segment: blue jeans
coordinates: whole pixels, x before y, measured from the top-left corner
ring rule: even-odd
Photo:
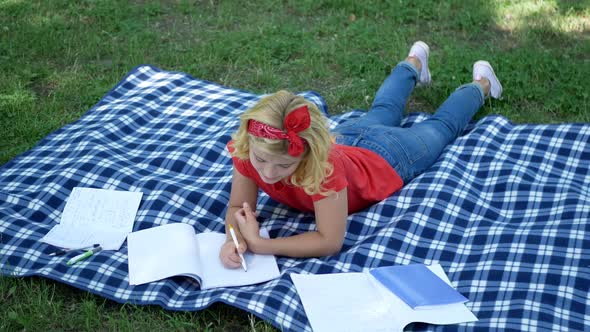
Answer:
[[[417,82],[420,73],[409,63],[404,61],[398,64],[380,87],[369,111],[361,117],[349,120],[337,126],[334,131],[336,135],[336,142],[340,144],[365,148],[375,152],[385,159],[396,171],[406,183],[427,170],[437,159],[447,145],[455,140],[484,102],[484,94],[482,89],[478,84],[472,83],[461,86],[451,94],[430,118],[407,128],[400,128],[407,100]]]

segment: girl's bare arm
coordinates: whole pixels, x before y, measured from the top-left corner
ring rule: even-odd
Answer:
[[[341,191],[333,194],[315,203],[316,228],[317,230],[288,237],[269,239],[264,239],[257,236],[258,228],[258,224],[253,214],[249,214],[248,209],[244,209],[243,214],[245,222],[240,223],[240,227],[247,242],[249,250],[256,253],[277,255],[293,257],[316,257],[332,255],[337,253],[341,250],[345,234],[348,214],[347,199],[347,191],[346,188]]]
[[[229,240],[232,240],[229,236],[229,224],[232,224],[238,237],[241,241],[241,234],[239,234],[239,227],[234,217],[235,213],[243,207],[243,203],[245,202],[252,206],[256,206],[258,192],[258,188],[254,181],[246,177],[234,168],[233,173],[229,204],[225,218],[225,229]]]
[[[235,218],[236,212],[242,209],[243,202],[247,202],[255,207],[258,191],[257,185],[250,179],[242,175],[234,169],[233,174],[229,205],[226,212],[225,221],[225,228],[226,240],[225,244],[221,247],[219,257],[225,267],[232,268],[240,268],[241,261],[236,249],[242,253],[248,249],[246,242],[240,233],[238,224]],[[229,224],[233,225],[239,245],[237,249],[230,235],[229,228]]]

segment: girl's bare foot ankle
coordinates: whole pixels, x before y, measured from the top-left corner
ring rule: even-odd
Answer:
[[[415,67],[418,72],[421,72],[422,66],[422,65],[420,61],[417,57],[413,56],[409,56],[404,60],[410,63]]]
[[[406,60],[409,63],[417,70],[418,76],[416,79],[417,81],[417,85],[429,85],[431,82],[431,76],[430,71],[428,66],[429,52],[429,46],[425,42],[421,41],[416,41],[411,47]]]
[[[491,87],[490,81],[487,78],[483,77],[480,79],[476,79],[472,82],[475,83],[476,83],[480,85],[484,93],[484,97],[486,97],[489,95]]]
[[[482,89],[486,98],[491,96],[492,98],[499,99],[503,91],[502,85],[495,74],[493,69],[490,63],[484,60],[480,60],[475,62],[473,66],[473,77],[474,83],[478,83],[482,88]]]

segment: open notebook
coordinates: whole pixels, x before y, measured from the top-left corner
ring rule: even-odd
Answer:
[[[280,273],[274,256],[255,254],[248,252],[244,255],[248,268],[247,272],[242,269],[228,269],[223,266],[219,258],[219,250],[226,240],[226,235],[222,233],[210,232],[195,234],[194,228],[190,224],[178,223],[173,223],[134,232],[128,235],[129,284],[138,285],[174,276],[185,276],[193,278],[198,281],[202,289],[206,289],[247,285],[260,283],[279,277]],[[268,233],[265,229],[261,229],[261,236],[268,238]]]

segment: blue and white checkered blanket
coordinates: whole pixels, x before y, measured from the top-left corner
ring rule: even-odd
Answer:
[[[94,107],[75,122],[52,133],[34,147],[0,168],[0,268],[3,275],[47,277],[119,302],[154,304],[173,310],[200,310],[219,300],[252,313],[285,331],[312,330],[288,273],[323,273],[357,271],[383,265],[440,262],[456,288],[471,300],[467,305],[478,317],[479,322],[447,326],[414,325],[413,329],[454,330],[525,330],[582,331],[589,322],[590,248],[590,124],[515,125],[500,116],[488,116],[473,124],[444,153],[430,170],[387,199],[350,217],[343,251],[335,256],[310,259],[278,258],[283,277],[260,285],[203,291],[186,277],[176,277],[137,287],[129,286],[126,243],[118,252],[104,251],[79,264],[67,267],[65,258],[46,255],[53,249],[39,241],[59,220],[71,188],[79,186],[144,192],[134,226],[135,230],[176,222],[190,223],[198,232],[223,230],[224,211],[228,202],[232,165],[224,146],[239,123],[237,117],[261,96],[145,65],[134,69]],[[273,237],[285,236],[313,229],[313,215],[296,212],[262,195],[258,205],[261,221]],[[348,117],[360,116],[361,110],[329,118],[332,126]],[[326,111],[324,100],[314,92],[302,93]],[[428,115],[414,113],[404,120],[406,127]]]

